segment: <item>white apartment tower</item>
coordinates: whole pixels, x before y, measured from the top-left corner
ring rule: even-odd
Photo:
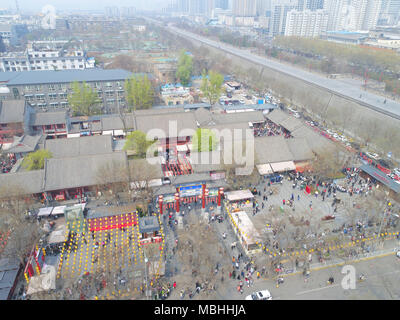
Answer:
[[[256,16],[256,0],[233,0],[232,5],[232,10],[234,15],[237,16],[245,17]]]
[[[317,10],[313,11],[309,10],[305,10],[301,11],[297,10],[291,10],[287,15],[286,21],[285,36],[315,37],[318,37],[322,32],[326,32],[328,23],[328,13],[323,10]]]
[[[286,23],[286,19],[289,11],[293,10],[298,8],[298,0],[273,0],[271,7],[271,16],[269,32],[271,36],[281,35],[285,35]]]

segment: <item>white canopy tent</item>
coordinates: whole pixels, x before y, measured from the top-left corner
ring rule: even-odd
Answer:
[[[265,175],[272,174],[273,172],[272,168],[271,168],[270,164],[261,164],[256,166],[258,171],[260,175]]]
[[[178,152],[186,152],[188,151],[188,147],[185,143],[185,145],[177,145],[176,148]]]
[[[56,215],[64,215],[65,210],[66,206],[57,206],[59,207],[54,207],[53,212],[52,210],[51,215],[55,216]]]
[[[49,236],[48,240],[48,244],[53,244],[62,243],[66,241],[66,236],[65,238],[66,230],[66,226],[64,223],[56,228],[56,230],[52,231]]]
[[[274,172],[283,172],[292,171],[296,170],[296,167],[293,161],[286,161],[288,162],[271,163],[270,165],[271,167]]]
[[[46,216],[50,216],[52,212],[53,208],[54,207],[48,207],[44,208],[40,208],[39,211],[38,215],[39,217]]]
[[[243,190],[240,190],[228,192],[225,193],[225,195],[228,201],[238,201],[242,200],[253,199],[254,197],[254,195],[247,189]]]

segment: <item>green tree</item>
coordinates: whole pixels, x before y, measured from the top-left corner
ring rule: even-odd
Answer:
[[[23,167],[25,168],[29,171],[43,169],[45,160],[46,159],[52,158],[52,153],[49,151],[45,149],[41,149],[31,153],[26,156],[23,162]]]
[[[193,58],[186,53],[183,49],[180,54],[176,76],[182,84],[183,86],[189,85],[193,70]]]
[[[146,75],[133,75],[132,78],[125,81],[125,89],[127,102],[131,109],[135,110],[138,109],[146,109],[150,108],[153,104],[154,100],[154,90],[150,81]]]
[[[218,143],[215,133],[212,130],[199,128],[200,129],[197,129],[192,141],[193,149],[198,152],[205,152],[212,151],[216,150]]]
[[[72,85],[73,93],[68,96],[68,100],[69,104],[72,108],[74,115],[83,115],[88,116],[98,114],[100,114],[99,100],[95,91],[88,85],[84,82],[80,83],[76,81]]]
[[[222,92],[222,85],[224,81],[224,79],[222,75],[216,72],[212,71],[211,70],[208,74],[208,78],[204,70],[203,74],[203,78],[202,82],[201,89],[204,95],[208,100],[211,105],[214,105],[218,100]]]
[[[153,144],[155,142],[147,140],[146,135],[144,132],[140,131],[134,131],[127,135],[127,137],[126,142],[123,149],[126,151],[130,151],[140,158],[144,158],[146,156],[146,152],[149,146]]]

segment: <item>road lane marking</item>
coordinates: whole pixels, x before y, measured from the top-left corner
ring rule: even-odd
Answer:
[[[296,295],[306,294],[307,293],[314,292],[329,288],[338,287],[341,285],[339,284],[335,284],[337,285],[331,285],[319,288],[317,288],[309,290],[296,293]]]

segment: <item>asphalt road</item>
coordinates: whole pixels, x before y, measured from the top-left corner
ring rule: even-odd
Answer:
[[[264,57],[261,57],[244,50],[212,40],[206,38],[174,27],[166,27],[171,31],[182,36],[201,42],[229,53],[288,75],[335,94],[354,101],[364,106],[397,119],[400,119],[400,103],[390,99],[386,99],[386,103],[384,103],[385,98],[381,96],[365,91],[356,86],[336,80],[327,78],[287,65],[274,61]]]
[[[242,295],[235,290],[235,285],[237,281],[232,283],[232,289],[224,293],[223,299],[230,299],[241,300],[254,291],[269,289],[274,300],[380,300],[396,300],[400,299],[400,260],[393,253],[387,256],[374,258],[366,261],[354,262],[348,264],[355,267],[357,280],[360,274],[364,274],[366,278],[363,282],[356,281],[356,289],[342,289],[341,282],[345,275],[341,273],[343,266],[330,267],[316,271],[312,271],[309,279],[305,283],[303,275],[299,274],[289,275],[284,278],[285,282],[277,288],[274,280],[255,280],[253,286],[249,288],[244,285],[244,292]],[[331,275],[335,280],[334,284],[328,286],[327,281]]]

